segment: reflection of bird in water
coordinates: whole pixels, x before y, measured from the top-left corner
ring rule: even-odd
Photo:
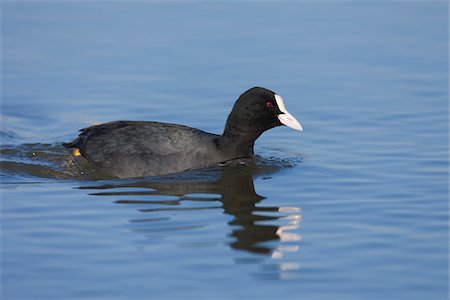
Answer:
[[[299,235],[295,233],[286,234],[286,230],[294,229],[299,226],[299,208],[263,207],[258,205],[264,197],[260,196],[255,192],[252,175],[257,175],[260,170],[252,162],[244,166],[216,169],[168,177],[157,177],[141,181],[115,185],[86,186],[80,188],[87,189],[105,189],[127,188],[127,192],[105,192],[95,193],[92,195],[124,196],[167,195],[179,197],[175,200],[148,201],[144,200],[117,200],[116,203],[125,204],[155,204],[166,205],[162,208],[138,209],[146,213],[187,209],[192,210],[223,208],[226,214],[234,217],[228,224],[232,226],[231,236],[235,238],[229,243],[232,248],[249,251],[255,253],[281,255],[275,247],[264,243],[275,240],[289,241],[298,240]],[[177,205],[182,205],[184,200],[194,200],[189,194],[202,194],[201,201],[220,201],[222,205],[183,208]],[[141,220],[133,220],[133,222],[144,222],[150,218],[146,217]],[[139,188],[134,192],[129,190],[129,188]],[[143,192],[142,188],[151,189]],[[152,227],[155,223],[147,223]],[[279,225],[288,223],[288,226]]]
[[[271,249],[259,244],[263,242],[278,239],[277,233],[278,226],[267,224],[268,225],[257,224],[256,221],[268,221],[280,219],[278,216],[265,216],[256,212],[260,212],[269,211],[274,212],[278,211],[278,207],[257,207],[257,205],[264,197],[259,196],[255,191],[252,177],[246,172],[235,172],[231,171],[224,174],[219,182],[223,190],[221,201],[225,212],[235,218],[228,224],[241,226],[232,232],[232,236],[237,239],[230,244],[233,248],[246,250],[259,253],[270,253]]]

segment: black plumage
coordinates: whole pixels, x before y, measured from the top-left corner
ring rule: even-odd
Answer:
[[[190,169],[200,168],[235,159],[247,157],[253,155],[253,146],[256,139],[265,131],[276,126],[282,125],[279,116],[283,114],[291,114],[279,110],[284,108],[284,104],[280,104],[272,91],[262,88],[252,88],[241,95],[235,104],[227,120],[223,134],[219,135],[205,132],[198,129],[176,124],[142,121],[118,121],[97,125],[82,129],[80,134],[73,142],[62,144],[68,148],[78,148],[82,156],[93,166],[110,175],[123,178],[162,175],[184,171]]]

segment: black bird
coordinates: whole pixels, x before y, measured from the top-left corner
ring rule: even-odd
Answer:
[[[223,134],[219,135],[205,132],[198,129],[176,124],[142,121],[116,121],[88,127],[80,130],[81,134],[72,142],[62,144],[67,148],[77,148],[82,156],[92,165],[103,172],[115,177],[125,178],[162,175],[211,166],[236,159],[250,157],[253,153],[254,142],[263,132],[277,126],[284,125],[300,131],[304,130],[299,122],[287,111],[282,98],[275,93],[267,89],[259,87],[254,87],[243,93],[238,99],[228,117]]]

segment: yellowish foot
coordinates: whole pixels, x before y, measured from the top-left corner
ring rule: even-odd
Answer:
[[[75,156],[80,156],[81,155],[80,151],[81,150],[77,148],[73,150],[72,154]]]

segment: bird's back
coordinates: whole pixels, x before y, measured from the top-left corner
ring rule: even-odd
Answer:
[[[225,159],[217,147],[218,135],[212,134],[186,126],[165,123],[137,121],[118,121],[92,126],[81,130],[79,137],[72,142],[64,145],[69,148],[78,148],[83,156],[91,163],[116,177],[136,177],[167,174],[183,171],[188,169],[205,167]]]

